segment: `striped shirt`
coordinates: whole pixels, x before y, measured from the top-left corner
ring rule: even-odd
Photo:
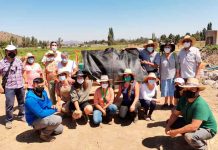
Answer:
[[[23,65],[21,60],[17,58],[15,58],[10,70],[8,76],[7,82],[5,87],[9,89],[15,89],[23,87],[23,73],[22,75],[23,69]],[[0,75],[4,76],[9,68],[10,64],[10,63],[7,58],[5,58],[0,61]]]

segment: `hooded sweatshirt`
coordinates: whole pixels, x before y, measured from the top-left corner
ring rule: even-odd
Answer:
[[[31,89],[30,91],[28,91],[26,95],[25,106],[25,114],[26,120],[29,125],[33,125],[32,124],[35,120],[44,118],[53,114],[58,110],[56,110],[51,108],[52,104],[51,100],[49,99],[45,90],[42,93],[42,98],[41,98],[35,94]]]

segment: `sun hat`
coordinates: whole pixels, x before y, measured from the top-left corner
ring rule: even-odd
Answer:
[[[32,57],[36,57],[31,53],[27,53],[26,56],[26,58]]]
[[[57,77],[58,75],[59,77],[59,75],[64,73],[68,76],[69,75],[69,71],[64,68],[60,68],[62,69],[58,69]]]
[[[198,88],[200,92],[201,91],[202,91],[206,89],[206,87],[202,85],[200,85],[199,80],[196,78],[188,78],[186,84],[182,85],[180,85],[180,87],[185,89],[186,88]]]
[[[12,51],[18,49],[13,45],[7,45],[5,49],[5,50]]]
[[[134,74],[130,68],[127,68],[123,71],[125,72],[120,75],[123,76],[127,74],[134,76]]]
[[[175,78],[174,82],[176,83],[180,83],[182,86],[185,82],[183,78]]]
[[[153,41],[154,40],[147,40],[149,41],[145,44],[144,45],[144,46],[142,47],[147,48],[148,45],[154,45],[154,48],[157,48],[158,47],[158,43]]]
[[[171,52],[175,51],[175,44],[173,43],[167,42],[165,43],[161,43],[160,47],[160,51],[163,52],[164,52],[164,47],[168,45],[171,46]]]
[[[183,36],[185,37],[178,42],[180,43],[178,44],[183,45],[184,41],[187,40],[191,40],[192,41],[192,45],[194,45],[196,43],[196,39],[195,38],[190,36],[191,35],[185,35],[187,36]]]
[[[158,80],[158,79],[155,74],[155,73],[152,72],[150,73],[146,76],[144,78],[144,82],[147,82],[148,78],[154,78],[157,82]]]

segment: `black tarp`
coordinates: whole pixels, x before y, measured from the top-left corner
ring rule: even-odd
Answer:
[[[84,71],[94,79],[99,79],[101,75],[108,75],[110,79],[113,79],[113,81],[117,81],[120,79],[120,75],[123,73],[126,68],[130,68],[133,72],[135,75],[135,79],[138,81],[142,81],[144,76],[148,73],[143,72],[140,62],[139,57],[139,53],[137,49],[127,49],[120,51],[110,48],[108,49],[104,50],[83,50],[82,53],[83,60],[84,66]]]

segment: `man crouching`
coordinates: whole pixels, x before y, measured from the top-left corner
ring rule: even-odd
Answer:
[[[58,135],[56,134],[60,134],[63,132],[62,119],[60,116],[54,114],[58,111],[58,110],[56,106],[52,104],[51,100],[49,99],[45,90],[44,89],[44,82],[42,78],[35,78],[33,81],[33,90],[29,90],[26,95],[25,106],[25,115],[27,123],[31,126],[36,130],[40,131],[40,138],[44,141],[49,142],[54,140],[56,138],[51,136],[52,133]]]
[[[171,136],[171,137],[175,137],[178,134],[183,134],[185,139],[188,143],[190,145],[194,148],[204,150],[202,149],[207,149],[207,145],[206,140],[208,140],[214,137],[217,131],[217,124],[213,114],[207,103],[199,94],[199,92],[204,90],[206,88],[202,86],[199,83],[198,79],[194,78],[188,78],[186,85],[180,86],[183,90],[183,95],[179,100],[179,102],[176,109],[172,114],[170,118],[167,122],[167,125],[165,130],[167,134]],[[181,115],[183,117],[178,117]]]

